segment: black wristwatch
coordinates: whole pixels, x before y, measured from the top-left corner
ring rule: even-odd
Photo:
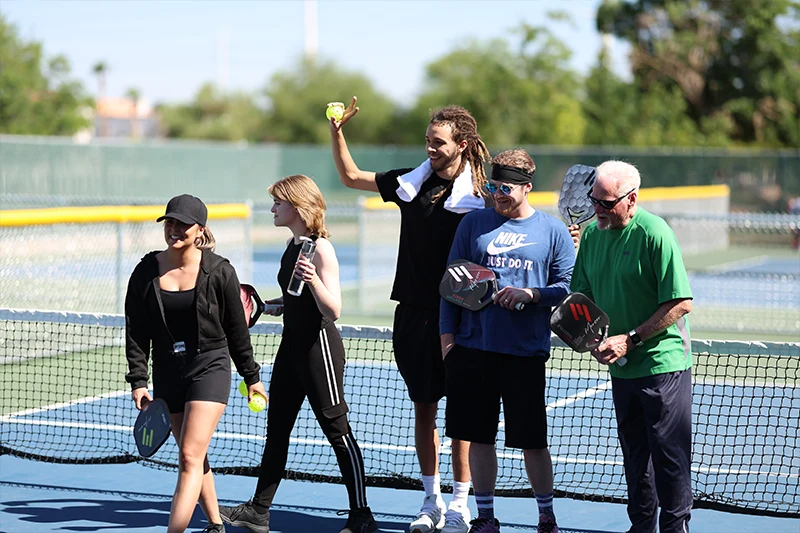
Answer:
[[[636,347],[640,347],[644,344],[641,338],[638,334],[635,329],[634,329],[629,332],[628,333],[628,337],[629,336]]]

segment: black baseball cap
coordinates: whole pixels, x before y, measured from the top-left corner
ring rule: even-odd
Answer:
[[[165,214],[157,219],[156,222],[160,222],[167,218],[171,218],[186,224],[198,224],[205,227],[207,223],[207,209],[204,203],[197,197],[187,194],[182,194],[171,199],[167,204]]]

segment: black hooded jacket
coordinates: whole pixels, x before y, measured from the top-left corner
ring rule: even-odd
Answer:
[[[198,351],[202,353],[227,347],[237,370],[247,384],[252,385],[260,380],[260,366],[255,362],[244,310],[239,296],[240,286],[235,270],[228,260],[208,250],[203,250],[196,286],[196,300],[198,335]],[[158,263],[155,250],[144,256],[133,272],[129,281],[125,304],[126,326],[126,353],[129,369],[126,379],[133,389],[148,386],[148,358],[152,349],[154,360],[172,354],[173,342],[165,321],[156,293],[160,288]]]

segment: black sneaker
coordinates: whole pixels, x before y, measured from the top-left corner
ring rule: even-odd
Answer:
[[[257,512],[253,505],[252,500],[235,507],[231,507],[219,506],[219,513],[224,523],[230,525],[244,528],[254,533],[269,533],[269,509],[263,513]]]
[[[496,518],[492,519],[477,517],[470,522],[471,526],[468,533],[500,533],[500,523]]]
[[[377,525],[369,507],[358,508],[348,511],[348,518],[344,527],[339,533],[371,533],[377,530]],[[342,515],[344,512],[340,512]]]
[[[223,524],[213,524],[209,523],[200,533],[225,533],[225,528]]]

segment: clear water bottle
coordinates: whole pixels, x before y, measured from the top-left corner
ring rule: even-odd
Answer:
[[[298,261],[302,257],[307,258],[310,262],[313,258],[315,253],[316,245],[315,239],[303,236],[304,237],[300,237],[301,241],[301,246],[298,257]],[[305,282],[301,279],[295,276],[296,269],[291,278],[287,289],[287,293],[293,296],[299,296],[302,292]]]

